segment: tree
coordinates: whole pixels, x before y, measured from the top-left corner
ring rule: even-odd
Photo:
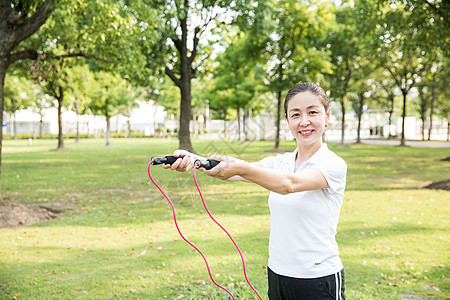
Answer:
[[[311,6],[295,0],[285,0],[273,4],[272,10],[268,15],[267,25],[263,34],[266,40],[260,41],[265,45],[263,56],[268,60],[266,67],[268,85],[268,89],[277,95],[276,130],[275,147],[275,151],[278,151],[280,142],[280,127],[282,99],[282,93],[302,81],[314,81],[320,79],[319,73],[324,72],[329,72],[330,65],[327,62],[327,52],[322,48],[326,30],[331,18],[327,4],[323,3],[315,4]],[[259,26],[262,22],[254,22],[255,26]],[[261,17],[266,16],[261,13]]]
[[[448,101],[448,95],[450,95],[450,88],[448,83],[448,79],[450,75],[450,71],[449,64],[450,60],[447,56],[443,60],[442,70],[436,78],[436,111],[437,115],[441,117],[443,120],[447,121],[447,141],[449,141],[450,133],[450,101]]]
[[[370,1],[356,1],[353,6],[345,2],[340,6],[336,7],[336,15],[335,25],[329,35],[327,40],[329,47],[332,66],[332,71],[328,76],[330,87],[330,98],[339,103],[341,111],[341,137],[340,144],[345,145],[346,112],[347,108],[346,101],[352,92],[356,95],[357,102],[363,102],[365,98],[364,83],[367,79],[369,75],[376,67],[373,61],[367,58],[371,56],[373,50],[376,46],[378,42],[373,40],[372,36],[374,24],[372,11],[374,4]],[[357,106],[357,114],[362,112],[362,105]]]
[[[68,80],[70,83],[68,92],[68,96],[70,99],[69,110],[73,110],[77,116],[76,134],[76,138],[75,142],[79,142],[80,138],[79,125],[79,117],[82,113],[87,112],[88,105],[90,101],[90,94],[92,90],[92,83],[95,81],[93,73],[89,70],[89,66],[85,64],[75,66],[67,70],[68,74]]]
[[[10,113],[13,117],[13,122],[12,126],[14,139],[17,139],[16,112],[21,109],[26,108],[31,105],[32,100],[35,98],[35,91],[33,88],[33,84],[29,82],[25,77],[19,76],[14,75],[12,76],[6,76],[7,79],[4,91],[4,98],[5,102],[4,110]]]
[[[241,111],[248,115],[248,111],[253,107],[252,102],[255,98],[258,89],[264,85],[260,75],[262,70],[257,70],[258,62],[253,59],[252,46],[246,38],[243,33],[239,33],[229,41],[229,45],[225,51],[216,60],[218,65],[213,74],[214,86],[209,93],[212,94],[221,94],[220,102],[226,102],[216,106],[217,103],[213,103],[213,107],[221,109],[225,118],[226,112],[225,107],[234,108],[236,111],[238,128],[237,129],[237,139],[240,140],[241,136]],[[244,127],[244,134],[246,132]]]
[[[22,59],[28,59],[26,58],[36,59],[38,55],[37,51],[33,49],[17,49],[18,45],[29,37],[40,28],[47,19],[52,11],[54,4],[54,0],[46,0],[41,2],[27,1],[1,1],[0,4],[0,124],[3,124],[4,98],[4,86],[6,73],[11,64]],[[0,129],[0,177],[1,175],[1,162],[2,145],[3,133]],[[1,198],[1,185],[0,187],[0,200]]]
[[[406,146],[404,130],[407,107],[407,96],[409,92],[420,80],[424,73],[429,70],[429,62],[424,61],[423,57],[430,57],[430,54],[442,50],[444,56],[448,55],[448,51],[447,40],[450,33],[448,23],[448,10],[444,9],[449,7],[447,1],[437,2],[408,0],[407,1],[392,3],[389,1],[379,1],[382,7],[379,22],[378,29],[374,37],[382,41],[382,43],[378,50],[378,58],[381,62],[382,66],[388,71],[403,95],[402,130],[401,141],[400,146]]]
[[[67,7],[63,2],[59,2],[51,17],[51,22],[43,25],[40,32],[41,36],[45,38],[45,42],[41,41],[42,53],[37,60],[32,63],[31,71],[35,76],[35,80],[39,81],[44,80],[47,86],[46,91],[58,100],[59,130],[58,149],[64,148],[62,129],[62,110],[65,94],[80,91],[74,74],[79,70],[76,66],[85,65],[89,60],[89,69],[99,70],[104,69],[126,69],[120,65],[130,65],[134,57],[135,49],[132,37],[132,33],[135,28],[133,21],[122,1],[114,0],[81,2],[66,0]],[[86,68],[84,73],[89,74]]]
[[[32,73],[35,83],[39,84],[47,95],[53,98],[57,101],[58,119],[58,144],[56,150],[63,150],[64,148],[63,126],[62,113],[63,103],[66,98],[65,93],[70,85],[68,61],[66,60],[61,60],[58,64],[54,61],[36,60],[30,64],[30,72]]]
[[[438,114],[442,117],[442,119],[446,120],[447,124],[447,141],[450,141],[450,104],[447,98],[443,101],[438,101],[437,106],[437,110]]]
[[[118,106],[118,112],[127,118],[127,137],[131,139],[131,125],[130,120],[133,109],[139,106],[139,101],[144,99],[147,95],[145,89],[141,87],[135,86],[129,84],[126,86],[127,92],[127,96],[125,97],[129,99],[127,102],[121,101]],[[156,130],[155,126],[154,127]]]
[[[429,98],[428,99],[427,87],[422,85],[423,84],[419,84],[417,88],[419,93],[419,96],[418,111],[420,115],[420,118],[422,122],[422,128],[421,132],[423,141],[425,140],[425,136],[427,119],[427,113],[430,107],[431,102]]]
[[[417,73],[421,73],[423,66],[415,58],[418,53],[415,53],[414,49],[409,48],[405,48],[398,44],[398,40],[389,41],[389,44],[384,45],[390,49],[384,49],[383,53],[387,56],[382,61],[382,65],[389,73],[391,75],[397,86],[401,91],[403,98],[401,138],[400,146],[406,146],[405,131],[405,122],[407,110],[407,95],[416,84],[418,78]],[[395,47],[394,43],[401,47],[395,50],[390,47]]]
[[[104,63],[109,62],[109,68],[113,61],[122,60],[123,66],[134,65],[127,62],[135,58],[135,43],[131,42],[134,36],[133,31],[136,27],[129,15],[126,5],[120,0],[90,1],[56,0],[32,0],[26,1],[8,0],[0,1],[0,123],[3,123],[4,91],[5,76],[8,69],[13,63],[28,59],[38,59],[80,57],[101,59]],[[0,175],[1,173],[1,149],[2,133],[0,130]],[[51,22],[46,22],[49,17],[53,18]]]
[[[201,39],[207,40],[214,38],[208,34],[214,22],[221,22],[223,17],[225,17],[223,8],[227,8],[231,2],[230,0],[215,1],[173,0],[167,1],[153,0],[130,2],[130,8],[134,11],[139,24],[146,28],[142,33],[142,42],[148,38],[156,41],[152,43],[141,43],[143,46],[141,52],[152,54],[147,56],[145,67],[149,72],[158,75],[161,71],[167,75],[179,89],[180,93],[179,143],[179,148],[193,151],[190,136],[190,124],[192,108],[191,80],[198,75],[204,59],[208,58],[203,50],[205,46],[200,43]],[[154,31],[148,30],[148,26],[154,26]],[[149,17],[148,10],[154,11]]]
[[[361,127],[363,111],[365,104],[366,99],[372,99],[376,94],[375,85],[372,83],[376,80],[372,78],[372,74],[376,71],[377,67],[375,62],[367,58],[369,55],[369,47],[360,50],[360,56],[355,57],[354,64],[355,68],[353,72],[353,82],[350,91],[357,95],[352,102],[353,107],[358,119],[357,130],[357,136],[356,143],[361,143]],[[364,40],[364,37],[360,37],[360,43],[367,45],[367,41]]]
[[[390,75],[386,70],[382,69],[378,69],[376,73],[374,74],[374,78],[378,78],[378,80],[374,82],[376,92],[378,96],[374,100],[375,107],[380,108],[388,112],[388,126],[389,130],[388,139],[395,137],[392,133],[393,118],[395,110],[396,101],[395,100],[397,95],[396,90],[397,91],[395,83],[392,79]]]
[[[31,106],[33,111],[38,114],[40,118],[39,123],[39,139],[43,139],[43,123],[44,111],[50,107],[51,107],[51,105],[50,101],[47,96],[43,92],[41,88],[37,87],[38,92],[36,93],[38,94],[37,98],[33,101]]]
[[[156,104],[162,106],[167,113],[167,117],[168,116],[174,115],[178,122],[178,126],[180,125],[179,119],[180,95],[175,85],[169,78],[164,76],[165,77],[152,77],[148,80],[146,89],[144,88],[146,96],[146,101],[152,101]],[[179,132],[179,128],[177,127],[177,132]],[[163,129],[167,132],[167,128]]]
[[[428,95],[420,94],[420,95],[424,101],[429,95],[429,115],[428,140],[431,140],[431,135],[433,127],[433,117],[435,113],[436,102],[438,97],[437,91],[439,83],[438,81],[441,80],[442,76],[445,72],[443,68],[444,66],[445,60],[440,51],[437,50],[432,52],[426,53],[428,54],[425,58],[424,64],[428,67],[424,70],[424,74],[422,74],[420,83],[422,92],[427,92]],[[426,136],[423,134],[423,138]]]
[[[227,89],[221,89],[219,83],[219,87],[215,87],[218,85],[214,79],[211,79],[208,99],[212,99],[209,102],[209,106],[212,111],[213,118],[217,119],[224,120],[224,127],[223,131],[224,135],[224,138],[227,138],[227,122],[229,114],[230,106],[228,101],[231,97],[231,91]]]
[[[364,79],[352,88],[353,92],[349,94],[351,102],[354,110],[357,116],[357,135],[356,144],[361,143],[361,136],[362,118],[364,110],[365,104],[366,99],[373,96],[374,91],[371,82],[373,80],[368,79]]]
[[[158,14],[161,21],[158,25],[158,42],[149,47],[153,49],[145,51],[153,53],[146,63],[146,69],[161,71],[162,65],[165,74],[170,78],[180,91],[180,122],[178,135],[180,148],[193,151],[191,143],[189,127],[191,116],[191,81],[195,76],[195,71],[194,62],[197,57],[197,53],[199,46],[200,35],[206,28],[212,19],[212,15],[207,15],[215,5],[202,3],[191,3],[187,0],[180,1],[176,0],[162,2],[156,0],[154,1],[144,1],[141,3],[133,3],[131,6],[139,16],[139,21],[148,24],[154,23],[145,15],[147,10],[144,6],[150,6],[158,10]],[[207,19],[201,19],[202,24],[196,25],[192,22],[193,17],[197,12],[199,16],[207,16]],[[191,42],[191,49],[187,46]],[[152,34],[148,31],[145,32]]]
[[[205,77],[197,78],[193,80],[192,98],[193,112],[193,118],[196,122],[194,124],[193,129],[193,133],[197,136],[205,132],[208,121],[209,112],[206,111],[209,110],[209,101],[210,97],[209,89],[211,86],[212,78]]]
[[[125,106],[131,101],[129,92],[129,84],[123,79],[120,76],[101,71],[96,73],[95,76],[97,82],[97,86],[92,95],[92,100],[89,106],[94,113],[105,116],[106,122],[106,127],[105,138],[106,146],[110,146],[110,118],[120,112],[120,107]]]

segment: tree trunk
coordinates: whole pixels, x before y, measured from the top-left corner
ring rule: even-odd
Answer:
[[[356,143],[361,143],[361,123],[363,111],[364,100],[364,94],[363,92],[359,94],[360,98],[358,110],[358,117],[357,134],[357,138]]]
[[[13,129],[13,134],[14,140],[18,140],[17,131],[16,115],[15,111],[13,114],[12,112],[13,120],[13,125],[12,123],[13,127],[12,125]]]
[[[406,102],[408,90],[402,89],[403,99],[403,103],[402,120],[402,124],[401,137],[401,141],[400,146],[406,146],[405,133],[405,128],[406,110]]]
[[[240,141],[241,139],[241,134],[240,136],[241,130],[241,119],[240,112],[240,108],[238,105],[237,112],[237,140]]]
[[[421,112],[422,129],[421,131],[422,131],[421,133],[422,137],[422,141],[425,141],[425,137],[426,125],[426,121],[425,112]]]
[[[282,96],[282,92],[280,89],[277,93],[277,106],[276,125],[275,146],[275,149],[279,149],[280,145],[280,135],[281,111]]]
[[[198,127],[197,118],[197,114],[193,114],[192,123],[193,121],[192,125],[193,123],[192,129],[192,133],[195,138],[198,136],[198,131],[197,133]],[[154,126],[155,136],[156,134],[156,127]]]
[[[193,149],[191,144],[190,133],[191,108],[191,84],[190,80],[183,80],[182,85],[180,88],[181,92],[180,115],[179,132],[178,131],[179,141],[179,148],[186,150],[193,153]]]
[[[345,102],[343,97],[340,102],[341,106],[342,119],[341,122],[341,140],[340,145],[344,145],[345,143],[345,112],[346,114],[345,107]]]
[[[79,143],[80,139],[79,124],[79,113],[77,109],[77,113],[76,128],[76,138],[75,142],[78,143]]]
[[[127,131],[128,129],[127,137],[130,138],[131,138],[131,129],[130,116],[127,121]]]
[[[61,86],[59,86],[59,94],[57,98],[58,106],[58,145],[57,150],[61,150],[64,149],[64,145],[62,117],[62,104],[64,96],[64,94],[63,90]]]
[[[110,117],[108,109],[108,101],[106,101],[105,108],[106,126],[106,131],[105,136],[106,146],[109,146],[110,144]]]
[[[345,145],[345,112],[346,114],[345,105],[345,98],[344,98],[347,93],[347,91],[350,81],[352,73],[352,69],[350,68],[350,64],[348,60],[347,59],[345,63],[346,65],[346,69],[347,73],[346,73],[342,92],[340,101],[341,107],[342,116],[341,127],[341,140],[340,145]]]
[[[191,142],[190,135],[191,105],[191,79],[193,75],[191,71],[193,59],[195,57],[196,45],[194,45],[193,53],[188,58],[188,53],[187,40],[188,36],[187,19],[187,11],[189,8],[188,0],[184,0],[185,13],[180,21],[181,33],[181,40],[176,40],[175,43],[180,55],[180,78],[178,79],[172,74],[168,74],[180,89],[181,94],[179,130],[178,134],[179,140],[179,148],[190,152],[194,152]],[[167,74],[167,67],[166,72]]]
[[[227,116],[225,113],[224,122],[224,139],[228,138],[227,137],[227,122],[226,120]]]
[[[427,108],[426,97],[422,89],[419,89],[420,107],[420,113],[422,124],[422,128],[421,133],[422,137],[422,141],[425,141],[426,122],[426,112]]]
[[[14,97],[10,97],[11,104],[10,121],[10,133],[14,140],[15,140],[19,139],[17,137],[16,118],[16,114],[15,116],[16,108],[16,101]]]
[[[246,142],[247,141],[249,140],[248,136],[249,130],[249,122],[251,115],[251,110],[249,109],[244,109],[243,126],[243,131]]]
[[[0,59],[0,127],[1,125],[0,134],[0,179],[1,177],[1,162],[2,154],[1,156],[2,150],[3,128],[3,121],[4,101],[4,87],[6,71],[8,67],[7,63],[7,59]],[[0,201],[2,200],[1,185],[1,179],[0,182]]]
[[[433,79],[433,83],[431,87],[432,98],[430,108],[430,118],[428,137],[429,142],[431,139],[431,135],[433,124],[433,117],[435,105],[436,99],[436,92],[435,79]]]
[[[447,141],[450,141],[450,120],[448,117],[447,122]]]
[[[390,94],[389,97],[390,97],[391,105],[389,112],[389,118],[388,122],[389,126],[389,131],[388,138],[389,140],[392,136],[391,134],[392,130],[391,125],[392,127],[392,117],[394,112],[394,108],[395,98],[394,94]]]
[[[155,134],[156,137],[156,133],[158,128],[156,120],[157,112],[158,110],[155,104],[154,106],[155,110],[154,108],[153,119],[153,126]],[[128,121],[129,127],[130,125],[130,119],[129,117]],[[131,113],[130,111],[130,115],[131,117]]]
[[[78,98],[76,101],[75,108],[77,117],[76,122],[76,138],[75,143],[79,143],[80,139],[79,122],[79,117],[81,109],[80,108],[80,101]]]
[[[106,115],[106,131],[105,138],[106,144],[104,145],[109,146],[110,144],[110,116],[108,115]]]
[[[39,129],[39,139],[42,139],[43,129],[43,120],[42,111],[40,114]]]

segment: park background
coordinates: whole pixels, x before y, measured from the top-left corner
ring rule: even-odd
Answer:
[[[318,82],[326,91],[332,103],[332,123],[326,136],[331,148],[349,162],[349,180],[337,237],[346,269],[348,298],[353,299],[448,299],[448,186],[449,90],[448,85],[449,5],[447,1],[287,1],[128,1],[118,0],[78,1],[74,0],[14,1],[0,3],[0,121],[1,220],[8,227],[1,230],[0,296],[5,298],[70,299],[81,298],[220,299],[225,297],[208,282],[201,260],[177,237],[166,202],[149,183],[145,167],[152,155],[166,155],[181,147],[201,154],[224,153],[252,161],[295,148],[282,119],[282,99],[289,88],[301,81]],[[234,232],[249,261],[250,277],[261,294],[265,294],[268,217],[265,191],[248,185],[228,185],[202,176],[202,187],[213,210]],[[238,261],[227,241],[218,239],[201,210],[189,174],[173,174],[154,167],[155,176],[173,196],[186,229],[196,242],[210,250],[215,273],[241,300],[255,297],[242,282]],[[139,125],[136,113],[145,121]]]

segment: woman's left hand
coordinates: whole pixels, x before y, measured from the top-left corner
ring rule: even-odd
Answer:
[[[234,158],[234,157],[218,155],[214,155],[207,158],[213,160],[221,162],[210,170],[203,170],[206,175],[221,179],[226,180],[233,176],[237,175],[241,175],[242,171],[248,163],[242,160]]]

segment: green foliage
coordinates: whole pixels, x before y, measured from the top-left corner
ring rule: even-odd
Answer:
[[[97,115],[113,116],[119,113],[119,107],[123,105],[127,105],[130,101],[135,99],[130,99],[130,89],[127,82],[118,75],[114,75],[103,71],[95,73],[95,84],[92,83],[93,90],[91,96],[91,101],[89,105],[90,109]]]
[[[148,98],[154,101],[160,105],[164,107],[167,112],[176,114],[179,109],[180,105],[180,94],[178,89],[175,85],[169,78],[165,77],[153,77],[148,80]]]
[[[268,59],[267,70],[267,78],[271,92],[277,92],[287,90],[299,82],[306,81],[314,81],[322,79],[320,72],[329,72],[330,66],[327,61],[328,55],[327,50],[323,48],[323,40],[330,24],[331,15],[331,11],[322,8],[327,4],[319,2],[312,6],[306,4],[298,1],[282,1],[273,6],[273,11],[267,21],[272,25],[264,34],[266,39],[265,51]]]
[[[5,102],[4,103],[4,108],[6,112],[14,113],[19,110],[26,108],[31,105],[32,101],[36,100],[36,99],[39,94],[39,90],[28,79],[21,76],[11,75],[13,76],[6,76],[6,83],[4,91]]]
[[[39,52],[38,60],[30,65],[36,81],[45,80],[44,87],[53,97],[58,97],[58,85],[67,93],[63,105],[81,113],[90,101],[87,91],[97,90],[89,87],[91,75],[83,71],[78,75],[87,74],[85,79],[75,74],[77,66],[95,71],[113,72],[119,74],[133,86],[126,89],[138,99],[137,93],[157,102],[175,115],[180,114],[180,105],[191,91],[193,111],[190,117],[205,108],[207,100],[216,117],[225,118],[235,114],[232,108],[245,107],[256,111],[263,109],[274,112],[274,98],[269,92],[281,94],[299,81],[315,81],[329,91],[330,99],[341,102],[343,111],[349,107],[348,100],[358,99],[357,94],[369,95],[366,102],[369,108],[387,108],[402,88],[404,94],[422,84],[425,97],[431,98],[431,84],[436,92],[436,113],[446,118],[446,104],[448,96],[448,58],[449,50],[448,1],[392,0],[346,1],[297,1],[291,0],[189,1],[189,8],[180,0],[163,1],[157,0],[96,0],[92,1],[63,0],[55,2],[50,17],[35,34],[18,44],[12,53],[33,49]],[[2,9],[16,11],[19,17],[31,17],[43,1],[12,1]],[[30,66],[24,61],[13,64],[10,75],[26,77],[25,72]],[[181,93],[175,89],[183,76],[193,83]],[[126,112],[129,108],[127,103],[111,110]],[[184,21],[186,21],[186,44],[182,44]],[[415,99],[408,99],[407,113],[414,113],[409,102]],[[190,66],[181,71],[182,62]],[[146,91],[141,91],[135,86],[145,86]],[[352,101],[353,107],[358,108],[358,102]],[[12,107],[7,100],[6,109]],[[345,118],[345,110],[339,114]]]
[[[44,51],[49,51],[53,55],[78,56],[74,54],[82,54],[78,57],[85,57],[93,59],[89,62],[99,67],[114,68],[121,70],[131,63],[137,66],[139,62],[133,61],[136,51],[133,35],[133,18],[124,6],[122,1],[106,0],[108,1],[77,1],[65,0],[59,2],[50,18],[44,25],[39,33],[44,47]]]
[[[337,5],[324,1],[307,2],[286,0],[280,1],[193,1],[187,9],[181,0],[162,1],[91,1],[63,0],[56,3],[50,18],[36,34],[19,44],[15,50],[38,49],[49,62],[45,69],[50,70],[63,58],[75,60],[70,65],[84,64],[87,57],[91,69],[113,70],[134,83],[148,87],[148,94],[160,99],[156,101],[173,111],[177,110],[181,97],[172,92],[173,86],[167,85],[166,67],[173,71],[176,76],[180,76],[181,57],[179,51],[181,21],[187,13],[187,32],[192,41],[186,44],[195,76],[204,77],[210,86],[222,85],[210,77],[213,72],[218,72],[217,67],[230,63],[257,66],[254,75],[242,74],[238,77],[247,79],[233,96],[234,102],[228,106],[245,106],[250,98],[261,100],[261,86],[253,82],[264,80],[272,92],[284,91],[299,81],[316,81],[330,91],[330,98],[341,101],[349,93],[357,93],[358,88],[366,86],[370,89],[371,84],[359,84],[367,79],[378,81],[378,77],[371,76],[374,67],[383,64],[390,67],[393,73],[399,73],[406,64],[411,71],[410,77],[396,80],[412,86],[432,73],[444,79],[445,60],[448,55],[448,5],[445,1],[429,2],[410,0],[401,2],[381,0],[341,2]],[[10,6],[24,16],[29,16],[36,11],[39,1],[11,1]],[[233,93],[222,90],[222,96],[209,99],[210,103],[217,102],[218,106]],[[197,103],[202,108],[206,98],[198,93],[193,99],[204,99]],[[223,77],[234,77],[224,65]],[[193,42],[197,30],[198,45]],[[233,86],[232,81],[227,79],[227,86]],[[25,67],[16,63],[16,69]],[[217,54],[226,49],[223,55]]]
[[[264,88],[262,67],[256,59],[252,57],[253,53],[247,49],[251,48],[249,39],[242,35],[233,37],[229,42],[227,49],[217,59],[217,67],[214,71],[212,80],[212,84],[208,92],[209,96],[208,98],[212,99],[210,107],[217,112],[224,118],[229,114],[228,109],[232,108],[237,111],[241,109],[258,109],[258,105],[257,98]]]
[[[94,75],[89,69],[88,65],[78,65],[68,70],[68,81],[70,82],[70,86],[68,86],[68,93],[67,97],[70,98],[70,108],[78,114],[86,114],[88,111],[88,105],[91,99],[91,94],[95,89],[95,80]]]

